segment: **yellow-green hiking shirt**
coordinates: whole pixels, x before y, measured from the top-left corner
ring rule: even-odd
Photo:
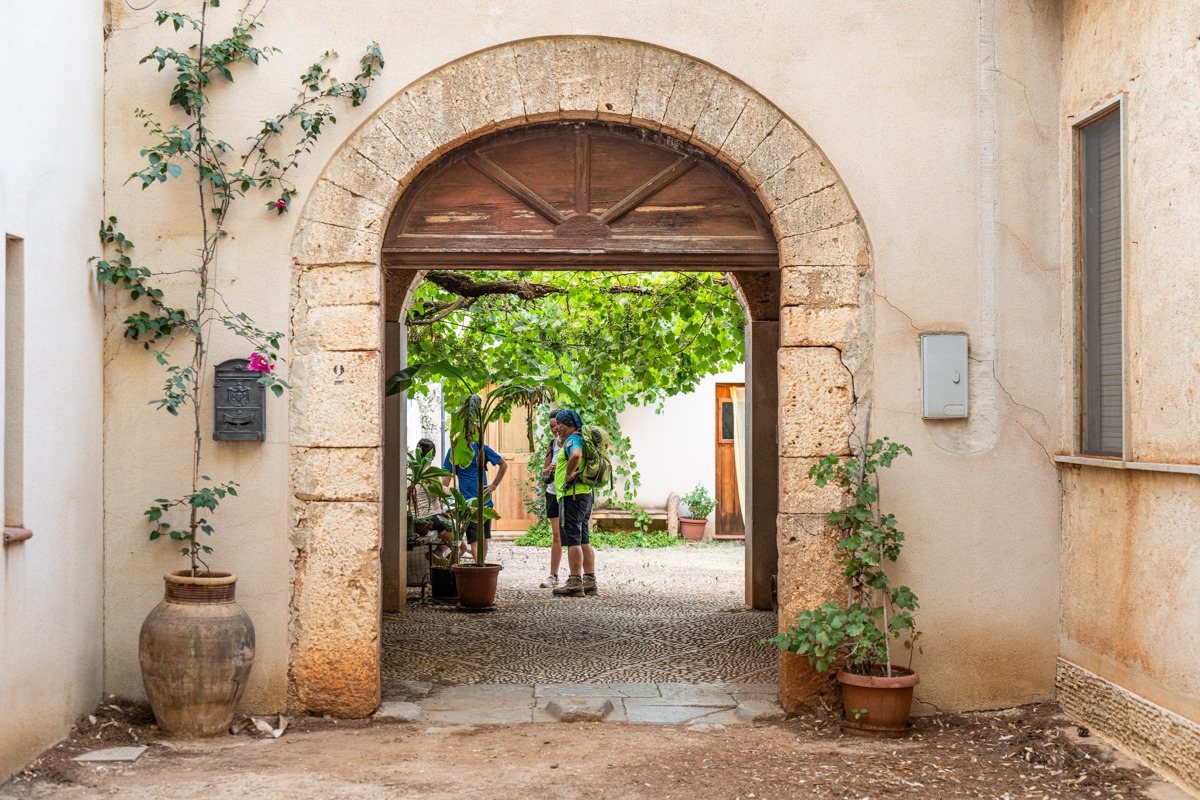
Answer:
[[[556,496],[560,499],[566,496],[584,495],[592,493],[593,487],[585,482],[581,475],[577,476],[576,481],[568,487],[566,485],[567,465],[573,452],[580,451],[582,456],[583,441],[579,433],[574,433],[567,438],[559,455],[555,470],[554,480]],[[579,466],[581,472],[583,464],[581,459]]]

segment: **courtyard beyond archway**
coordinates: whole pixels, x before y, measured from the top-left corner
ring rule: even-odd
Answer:
[[[405,680],[439,685],[585,683],[775,684],[778,656],[776,648],[761,642],[776,631],[776,614],[747,608],[743,603],[743,547],[733,543],[653,549],[606,550],[597,553],[604,583],[598,598],[557,598],[537,586],[544,573],[546,549],[495,543],[488,558],[504,565],[496,610],[485,614],[463,614],[455,604],[413,598],[407,611],[383,616],[383,698],[401,694]]]

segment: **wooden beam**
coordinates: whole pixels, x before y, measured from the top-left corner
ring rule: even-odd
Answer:
[[[502,187],[511,194],[524,202],[556,226],[560,224],[567,218],[538,195],[498,165],[480,153],[473,153],[465,159],[473,167]]]
[[[672,182],[691,169],[698,163],[692,156],[684,156],[635,189],[628,195],[598,217],[601,222],[608,225],[638,205],[643,200]]]

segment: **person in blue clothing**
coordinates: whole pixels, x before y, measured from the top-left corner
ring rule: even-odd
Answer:
[[[443,462],[443,468],[452,473],[464,498],[468,500],[479,496],[478,477],[478,443],[472,442],[473,458],[467,467],[455,467],[451,461],[449,452]],[[494,505],[491,495],[502,481],[508,471],[507,461],[485,443],[484,448],[485,468],[483,494],[489,496],[485,505],[490,507]],[[466,532],[466,540],[469,545],[471,556],[475,556],[478,536],[477,523],[472,522]],[[485,520],[483,534],[485,539],[491,539],[491,520]],[[494,481],[487,475],[488,465],[497,465],[498,469]],[[450,478],[443,478],[443,483],[449,484]]]

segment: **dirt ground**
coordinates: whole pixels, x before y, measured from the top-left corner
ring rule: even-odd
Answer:
[[[113,699],[77,727],[70,738],[48,752],[0,788],[3,798],[306,798],[493,798],[503,800],[553,795],[557,798],[755,798],[846,798],[880,800],[895,798],[1186,798],[1151,771],[1118,754],[1096,736],[1085,736],[1053,705],[1029,706],[1006,711],[918,718],[914,734],[906,740],[867,740],[841,735],[834,717],[822,714],[772,724],[728,726],[642,726],[599,723],[443,727],[305,718],[293,720],[279,740],[246,733],[210,743],[163,742],[146,707]],[[90,749],[140,743],[151,747],[136,763],[78,764],[71,758]]]

